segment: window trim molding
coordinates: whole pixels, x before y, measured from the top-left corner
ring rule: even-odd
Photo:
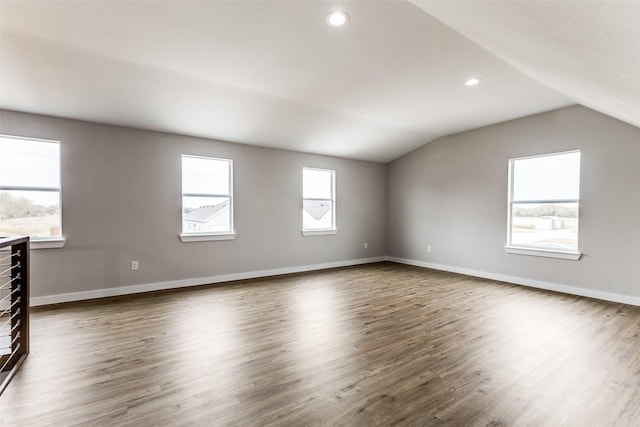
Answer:
[[[504,248],[506,253],[524,255],[543,257],[572,260],[576,261],[581,259],[582,253],[578,252],[566,251],[562,251],[546,249],[535,249],[530,247],[510,246],[505,246]]]
[[[231,240],[235,240],[236,232],[225,232],[223,233],[181,233],[179,236],[180,241],[184,243],[199,242],[208,241]]]
[[[47,249],[51,249],[62,248],[66,243],[67,239],[64,237],[40,238],[36,238],[30,237],[29,242],[29,249],[32,250]],[[0,251],[8,251],[11,247],[7,247],[0,249]]]
[[[572,260],[580,260],[582,254],[579,250],[579,239],[578,242],[578,249],[575,251],[564,251],[546,247],[520,246],[512,244],[512,212],[514,204],[524,204],[529,203],[533,204],[558,203],[577,203],[579,210],[580,199],[554,199],[518,201],[513,199],[514,185],[514,162],[521,160],[532,159],[560,155],[576,153],[581,153],[581,150],[577,149],[558,152],[512,158],[508,159],[508,189],[507,212],[507,243],[504,248],[506,253]],[[580,215],[578,213],[578,221]]]
[[[30,249],[50,249],[61,248],[65,246],[67,239],[63,236],[58,237],[48,238],[30,238]]]
[[[338,230],[339,229],[335,228],[333,229],[312,229],[302,230],[301,232],[303,236],[310,236],[329,235],[333,235],[337,234]]]
[[[303,206],[301,219],[302,221],[301,234],[304,236],[333,235],[337,234],[338,228],[337,229],[336,200],[336,169],[328,169],[309,167],[302,166],[302,202],[304,206],[304,200],[327,201],[331,202],[332,223],[330,228],[318,229],[313,228],[309,229],[304,227],[304,208]],[[304,198],[304,170],[320,171],[323,172],[330,172],[331,176],[331,198],[326,199],[324,198]]]

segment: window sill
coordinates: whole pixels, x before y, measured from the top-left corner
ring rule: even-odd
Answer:
[[[55,238],[48,238],[36,239],[32,238],[30,241],[30,249],[51,249],[62,248],[66,242],[66,238],[62,237],[57,237]]]
[[[303,236],[309,236],[328,235],[333,235],[337,234],[338,230],[336,229],[324,229],[320,230],[302,230],[301,232]]]
[[[505,246],[505,252],[513,254],[526,255],[544,257],[560,259],[573,260],[575,261],[580,259],[582,255],[580,252],[557,251],[553,250],[543,249],[536,249],[519,247],[509,246]]]
[[[179,236],[180,240],[184,243],[193,242],[212,241],[225,240],[234,240],[236,233],[184,233]]]

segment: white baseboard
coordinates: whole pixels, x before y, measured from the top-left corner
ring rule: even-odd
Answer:
[[[404,264],[451,272],[494,280],[564,293],[631,305],[640,306],[640,297],[582,288],[554,283],[512,276],[493,273],[470,269],[432,263],[408,259],[392,257],[385,257],[389,261]]]
[[[280,268],[214,276],[179,280],[135,285],[107,288],[103,289],[45,296],[31,298],[30,306],[38,306],[116,296],[133,294],[152,291],[172,289],[240,280],[303,272],[372,263],[383,261],[387,260],[386,256],[375,257],[308,265]]]
[[[564,293],[631,305],[640,306],[640,297],[582,288],[554,283],[470,269],[401,258],[385,256],[375,257],[325,263],[264,270],[188,279],[108,288],[95,290],[36,297],[31,298],[30,306],[37,306],[132,294],[210,284],[310,271],[387,261],[478,277]]]

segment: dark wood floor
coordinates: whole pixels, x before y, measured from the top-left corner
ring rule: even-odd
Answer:
[[[309,426],[441,425],[586,426],[640,426],[640,308],[390,263],[369,265],[108,300],[34,311],[31,354],[0,400],[0,423],[4,426],[149,426],[156,425]]]

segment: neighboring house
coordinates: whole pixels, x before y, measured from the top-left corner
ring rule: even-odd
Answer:
[[[224,202],[216,205],[201,206],[190,212],[184,216],[184,230],[187,232],[199,232],[222,231],[228,230],[229,226],[229,201]]]
[[[332,224],[331,223],[331,204],[325,201],[305,200],[303,203],[303,227],[306,229],[320,229],[331,228]]]
[[[330,212],[331,208],[330,203],[326,202],[321,202],[314,201],[310,202],[305,202],[304,207],[304,211],[310,215],[313,219],[318,220],[322,220],[325,215]]]

